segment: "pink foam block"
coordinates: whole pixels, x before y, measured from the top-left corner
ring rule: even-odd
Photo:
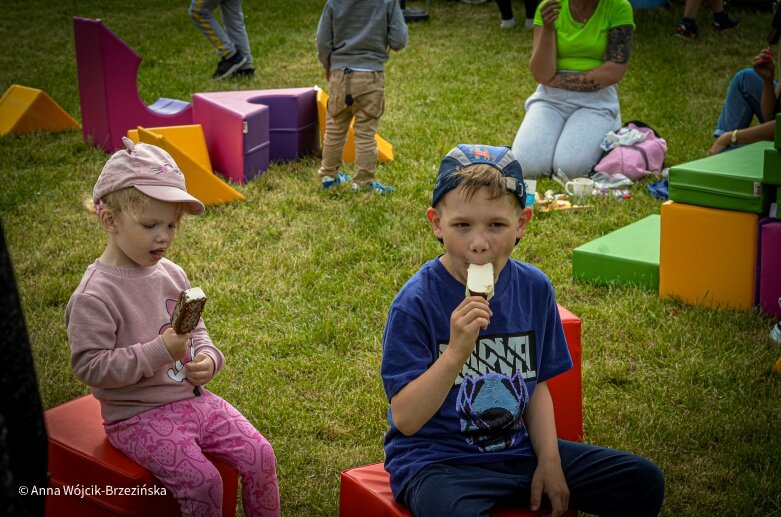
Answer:
[[[313,150],[318,138],[318,126],[316,92],[315,88],[290,88],[280,89],[200,93],[194,97],[217,104],[223,104],[231,109],[247,113],[252,112],[259,106],[268,106],[269,113],[270,160],[288,161],[296,159]],[[203,126],[207,134],[209,121],[199,119],[198,100],[194,100],[195,108],[194,119]]]
[[[777,317],[781,316],[781,308],[778,303],[781,296],[781,256],[781,220],[766,218],[759,221],[756,285],[756,302],[762,312]]]
[[[138,126],[156,127],[192,124],[192,105],[188,102],[173,99],[161,98],[150,106],[145,105],[138,92],[137,74],[141,58],[122,40],[103,24],[101,20],[73,17],[73,23],[83,132],[84,140],[111,152],[122,147],[121,139],[129,129],[134,129]]]
[[[266,105],[248,103],[240,96],[234,94],[240,92],[214,92],[212,93],[198,93],[193,96],[193,117],[197,124],[202,125],[209,155],[214,169],[235,182],[244,183],[268,169],[270,144],[269,131],[269,109]]]

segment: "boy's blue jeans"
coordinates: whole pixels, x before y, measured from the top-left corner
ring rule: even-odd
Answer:
[[[762,78],[751,68],[746,68],[736,73],[731,80],[728,88],[726,97],[713,136],[717,137],[726,132],[730,132],[736,129],[743,129],[749,127],[755,115],[760,123],[765,122],[761,112],[761,101],[763,85]]]
[[[664,495],[664,477],[656,465],[644,458],[625,452],[581,443],[559,440],[559,450],[564,474],[570,491],[569,508],[601,516],[657,516],[661,508]],[[440,463],[429,465],[416,475],[400,495],[402,501],[416,517],[464,517],[489,516],[491,508],[498,502],[508,502],[529,506],[530,486],[537,463],[535,457],[504,462],[477,464],[452,464]]]

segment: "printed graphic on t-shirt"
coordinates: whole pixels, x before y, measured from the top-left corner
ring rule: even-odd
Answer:
[[[534,332],[479,336],[475,348],[469,359],[465,364],[455,382],[456,386],[462,383],[465,377],[475,378],[488,373],[500,373],[509,377],[513,376],[516,372],[520,372],[523,379],[529,381],[535,381],[537,377],[536,365],[537,363]],[[438,347],[440,356],[447,347],[448,343],[440,343]]]
[[[521,436],[520,431],[523,427],[521,417],[528,401],[528,393],[520,371],[511,377],[496,373],[490,373],[476,378],[466,377],[461,384],[457,398],[457,410],[460,420],[461,429],[468,443],[476,445],[482,453],[499,451],[512,447]]]
[[[482,336],[477,341],[474,351],[462,369],[454,384],[458,389],[456,403],[461,429],[467,442],[478,447],[481,452],[496,452],[512,447],[523,435],[522,415],[528,402],[528,392],[525,381],[537,379],[536,362],[536,350],[533,332]],[[447,348],[447,342],[438,346],[440,354]]]

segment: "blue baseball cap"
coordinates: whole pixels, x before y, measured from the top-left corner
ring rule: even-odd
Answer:
[[[517,197],[522,208],[526,206],[526,189],[521,167],[509,148],[483,145],[465,144],[459,144],[446,154],[441,162],[433,192],[432,201],[432,208],[448,192],[456,188],[460,182],[459,177],[454,173],[465,166],[479,164],[485,164],[495,167],[507,178],[507,190],[514,193]]]

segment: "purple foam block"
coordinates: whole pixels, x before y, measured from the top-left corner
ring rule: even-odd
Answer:
[[[270,110],[270,129],[271,149],[270,156],[271,160],[288,161],[297,159],[312,151],[319,137],[318,126],[318,117],[316,101],[316,92],[314,88],[290,88],[286,89],[256,90],[247,92],[247,102],[254,104],[262,104],[268,106]]]
[[[781,221],[773,218],[764,218],[759,221],[756,286],[756,293],[755,300],[761,311],[770,316],[781,317],[781,307],[779,307],[779,299],[781,295],[781,255]]]

